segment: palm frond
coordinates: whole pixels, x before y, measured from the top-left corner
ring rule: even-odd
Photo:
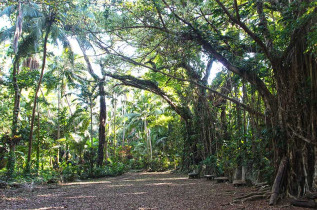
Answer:
[[[94,51],[95,54],[96,52],[93,46],[90,41],[86,39],[87,38],[81,36],[77,36],[76,38],[80,45],[84,47],[86,50],[90,50],[90,49]]]
[[[54,42],[55,45],[58,45],[58,42],[57,42],[60,31],[58,26],[54,25],[51,26],[51,31],[50,33],[51,37]]]
[[[27,3],[29,4],[24,4],[22,9],[23,11],[23,16],[25,17],[34,18],[43,16],[43,15],[40,11],[39,5],[38,5],[34,3]]]
[[[15,28],[15,26],[11,27],[7,29],[0,32],[0,43],[6,41],[10,39],[14,36]]]
[[[21,57],[28,57],[28,55],[34,54],[35,51],[34,46],[34,42],[37,41],[33,35],[31,34],[30,34],[22,40],[21,41],[18,47],[18,56]]]
[[[2,15],[7,15],[9,18],[11,14],[15,11],[16,7],[15,5],[10,5],[12,6],[5,7],[0,13],[0,17],[4,16]]]
[[[35,18],[32,18],[32,21],[28,22],[24,21],[25,25],[23,25],[24,30],[26,31],[26,30],[33,34],[39,39],[42,37],[42,30],[45,26],[46,21],[45,18],[46,17],[39,17]]]
[[[18,47],[18,56],[21,57],[28,57],[30,55],[35,54],[33,53],[37,52],[38,46],[38,41],[36,36],[33,35],[35,34],[29,34],[28,36],[23,39],[20,43]]]
[[[60,33],[60,36],[58,38],[62,41],[64,50],[64,53],[69,61],[70,61],[72,67],[74,67],[74,62],[75,58],[74,53],[71,46],[69,41],[65,34],[66,33]]]
[[[157,140],[156,139],[156,144],[165,143],[168,139],[168,137],[163,137],[161,138]]]

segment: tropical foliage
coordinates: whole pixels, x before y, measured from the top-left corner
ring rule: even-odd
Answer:
[[[45,177],[46,181],[55,180],[60,176],[65,180],[122,174],[127,169],[143,169],[153,171],[173,169],[188,171],[204,168],[204,173],[232,176],[243,167],[247,169],[247,178],[254,182],[266,181],[279,187],[278,191],[298,196],[314,190],[317,184],[316,128],[317,120],[317,65],[316,61],[317,37],[317,3],[311,0],[289,1],[236,1],[219,0],[195,1],[171,0],[99,1],[78,0],[70,1],[10,1],[1,4],[0,21],[4,23],[0,30],[0,113],[2,117],[0,124],[0,166],[2,176],[6,179],[16,179],[22,176]],[[276,203],[274,195],[270,202]]]

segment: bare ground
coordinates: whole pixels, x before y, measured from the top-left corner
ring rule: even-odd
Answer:
[[[112,209],[116,210],[133,209],[156,209],[179,209],[183,210],[188,209],[197,209],[201,210],[206,209],[302,209],[290,206],[284,203],[274,207],[269,207],[266,200],[253,201],[236,204],[232,203],[232,199],[246,194],[253,190],[249,187],[241,187],[237,188],[228,183],[217,183],[203,179],[189,179],[184,175],[171,174],[167,172],[144,173],[127,173],[118,177],[97,179],[77,182],[68,183],[60,185],[48,185],[36,186],[33,190],[21,189],[8,189],[0,191],[0,209],[104,209]]]

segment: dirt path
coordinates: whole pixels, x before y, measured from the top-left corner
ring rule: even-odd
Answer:
[[[212,181],[208,181],[204,179],[189,179],[183,175],[177,175],[164,172],[162,173],[127,173],[121,176],[112,178],[105,178],[64,184],[61,186],[39,186],[34,188],[33,191],[22,189],[13,189],[2,191],[2,197],[0,201],[0,209],[104,209],[112,209],[116,210],[133,209],[179,209],[183,210],[190,209],[274,209],[267,206],[267,201],[258,201],[241,204],[230,204],[233,198],[240,196],[252,189],[245,187],[236,188],[229,184],[224,183],[218,184]],[[275,209],[297,209],[286,205],[273,208]]]

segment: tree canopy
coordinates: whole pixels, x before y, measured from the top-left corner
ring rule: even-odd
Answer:
[[[282,1],[194,0],[122,0],[102,1],[80,0],[58,1],[18,1],[2,2],[0,16],[3,25],[0,29],[1,60],[0,67],[0,112],[4,119],[0,123],[0,172],[8,181],[24,174],[36,177],[60,172],[68,179],[95,177],[121,173],[129,169],[146,169],[152,171],[175,169],[189,172],[204,169],[206,174],[234,177],[237,171],[246,170],[246,177],[253,183],[266,181],[272,185],[270,204],[275,204],[280,193],[301,197],[317,188],[317,70],[317,3],[311,0]]]

